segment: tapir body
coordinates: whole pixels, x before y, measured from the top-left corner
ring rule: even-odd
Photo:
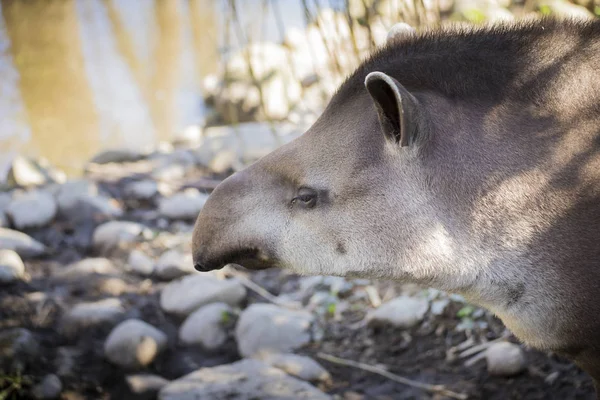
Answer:
[[[353,276],[413,282],[457,293],[497,314],[518,338],[532,346],[567,355],[599,382],[600,378],[600,22],[583,22],[543,20],[475,28],[446,28],[396,38],[363,63],[340,88],[316,123],[302,136],[225,180],[214,190],[197,219],[193,240],[195,268],[205,271],[235,263],[254,269],[277,266],[303,274]]]

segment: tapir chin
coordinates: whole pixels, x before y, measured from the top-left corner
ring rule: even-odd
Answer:
[[[542,20],[469,28],[444,28],[396,37],[365,61],[346,79],[316,122],[305,134],[223,181],[212,193],[197,219],[193,237],[194,266],[201,271],[218,269],[231,262],[254,270],[276,266],[302,274],[337,275],[416,283],[461,294],[471,302],[493,311],[519,339],[532,346],[566,355],[600,383],[600,22]]]

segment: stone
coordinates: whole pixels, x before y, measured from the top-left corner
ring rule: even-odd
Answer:
[[[176,132],[173,137],[173,143],[176,145],[182,145],[191,146],[198,145],[202,142],[203,129],[203,125],[191,125]]]
[[[106,258],[97,257],[99,258],[88,258],[75,262],[56,272],[54,276],[61,279],[73,280],[84,279],[94,274],[103,275],[116,275],[120,272],[114,265],[112,261]]]
[[[200,193],[200,191],[194,188],[189,188],[170,197],[161,200],[159,204],[159,213],[163,216],[170,219],[174,219],[195,220],[206,201],[209,195]]]
[[[149,374],[136,374],[126,376],[126,382],[131,393],[138,395],[156,395],[158,392],[160,390],[170,382],[161,376]]]
[[[33,396],[37,399],[54,399],[59,397],[62,391],[62,383],[60,379],[57,375],[53,374],[47,374],[42,380],[42,381],[33,387],[32,392]]]
[[[163,332],[151,325],[143,321],[136,319],[129,319],[121,323],[113,329],[107,338],[104,345],[104,350],[106,358],[113,363],[121,367],[128,369],[134,369],[146,366],[151,363],[160,352],[166,348],[167,342],[167,335]]]
[[[94,231],[92,239],[94,249],[101,253],[105,253],[109,252],[122,244],[133,243],[146,234],[149,230],[139,223],[124,221],[109,221],[97,227]]]
[[[50,223],[56,215],[57,211],[57,206],[53,196],[49,193],[39,190],[32,190],[14,198],[4,211],[15,227],[20,230],[42,227]]]
[[[513,376],[523,371],[526,365],[524,355],[521,347],[515,344],[507,342],[498,342],[490,346],[486,351],[485,356],[487,363],[487,367],[489,375],[504,376]]]
[[[450,300],[446,298],[447,299],[443,299],[435,300],[431,303],[431,313],[436,316],[442,315],[449,304]]]
[[[40,348],[37,340],[32,332],[24,328],[11,328],[0,331],[0,369],[7,370],[23,370],[29,364],[36,361]]]
[[[271,352],[289,352],[306,344],[311,341],[311,328],[314,318],[311,314],[303,311],[294,311],[271,304],[253,304],[242,312],[236,326],[235,332],[239,353],[245,357],[250,357],[262,351]]]
[[[155,196],[159,192],[158,184],[156,181],[150,179],[144,180],[133,182],[125,187],[125,195],[129,198],[140,200],[148,200]]]
[[[46,249],[44,245],[30,237],[30,236],[24,233],[5,228],[0,228],[0,248],[13,250],[18,253],[21,257],[25,258],[41,256],[46,253]]]
[[[9,227],[9,223],[8,218],[4,212],[5,211],[0,210],[0,228],[4,228]]]
[[[0,283],[11,283],[18,280],[22,280],[25,275],[25,267],[19,255],[15,251],[11,250],[0,250]]]
[[[309,277],[304,277],[300,279],[300,291],[303,293],[304,297],[310,297],[317,291],[325,291],[343,295],[348,293],[353,289],[353,284],[342,277],[328,276],[311,276]]]
[[[143,276],[149,276],[154,272],[155,264],[154,260],[141,251],[134,248],[129,255],[127,263],[127,269],[130,271]]]
[[[231,317],[233,310],[228,304],[222,303],[213,303],[202,307],[195,311],[184,321],[179,330],[179,341],[186,345],[200,344],[205,348],[209,350],[214,350],[219,348],[226,342],[228,334],[225,326]]]
[[[77,203],[81,198],[98,196],[99,191],[97,185],[93,182],[83,179],[79,180],[75,180],[69,181],[62,185],[61,185],[56,194],[56,201],[58,206],[58,210],[61,215],[67,215],[73,210]]]
[[[91,302],[83,302],[75,305],[63,316],[61,328],[63,332],[70,336],[75,335],[85,328],[106,326],[114,324],[123,317],[125,310],[120,300],[116,298],[110,298]]]
[[[145,157],[142,153],[133,150],[123,149],[115,149],[113,150],[106,150],[99,153],[94,156],[90,161],[90,163],[99,164],[117,163],[134,162],[141,160]]]
[[[191,275],[172,282],[163,288],[160,298],[161,307],[164,311],[180,315],[188,315],[197,309],[207,304],[218,302],[222,302],[234,306],[238,305],[246,296],[246,289],[237,279],[219,279],[212,275],[202,274]]]
[[[312,382],[325,382],[331,380],[331,376],[328,371],[323,368],[319,363],[309,357],[292,354],[279,354],[266,353],[257,355],[260,360],[273,367],[280,369],[288,374],[305,381]]]
[[[33,161],[22,156],[16,156],[13,160],[8,173],[8,178],[7,180],[10,184],[20,186],[26,187],[42,185],[48,182],[48,178],[37,164]]]
[[[325,400],[331,398],[308,383],[289,376],[280,370],[270,367],[258,360],[246,359],[231,364],[208,368],[202,368],[168,384],[159,393],[158,400],[202,400],[217,399],[240,400],[254,399],[269,400],[291,400],[302,399]]]
[[[391,325],[400,328],[410,328],[415,326],[422,321],[429,307],[429,303],[427,299],[423,298],[418,298],[406,296],[401,296],[383,304],[378,308],[369,312],[367,316],[368,326]]]
[[[71,212],[68,213],[69,219],[73,221],[84,221],[89,220],[102,222],[111,219],[119,217],[123,215],[123,211],[118,203],[115,199],[99,196],[84,195],[78,198]]]
[[[169,250],[161,255],[161,257],[157,260],[154,272],[157,277],[167,280],[175,279],[196,272],[193,266],[192,254],[185,254],[175,250]]]

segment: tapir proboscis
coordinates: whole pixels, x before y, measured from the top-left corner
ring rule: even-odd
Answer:
[[[193,237],[193,253],[196,270],[210,271],[232,262],[254,270],[275,266],[303,274],[335,275],[412,282],[463,295],[471,302],[493,311],[517,337],[531,346],[567,356],[600,383],[600,281],[600,21],[561,21],[547,19],[471,28],[444,28],[396,37],[359,66],[340,87],[320,117],[306,133],[223,181],[212,193],[197,219]]]

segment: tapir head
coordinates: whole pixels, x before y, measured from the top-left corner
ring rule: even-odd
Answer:
[[[393,78],[381,72],[363,73],[359,77],[360,85],[343,85],[319,119],[305,134],[223,181],[212,193],[197,219],[193,236],[193,254],[196,269],[200,271],[219,269],[231,262],[253,270],[276,266],[304,274],[319,274],[379,277],[398,277],[408,271],[398,269],[398,265],[410,262],[411,255],[422,244],[415,241],[421,231],[429,226],[424,219],[428,218],[426,189],[427,180],[419,167],[421,154],[426,146],[428,129],[426,110],[417,98]]]

